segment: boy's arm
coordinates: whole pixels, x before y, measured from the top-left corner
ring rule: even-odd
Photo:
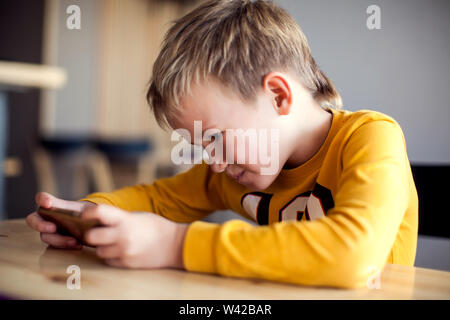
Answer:
[[[342,174],[338,191],[335,195],[335,207],[328,211],[326,217],[311,221],[297,221],[276,223],[269,226],[253,226],[242,221],[234,220],[220,225],[199,221],[191,224],[186,235],[184,247],[184,263],[187,270],[194,271],[216,273],[227,276],[251,278],[261,278],[278,281],[309,285],[320,285],[344,287],[360,287],[365,285],[367,280],[376,270],[381,271],[387,259],[395,239],[409,200],[409,181],[407,177],[408,163],[403,135],[399,126],[386,121],[375,121],[362,126],[355,131],[345,147],[342,157]]]
[[[158,180],[151,185],[143,184],[121,188],[110,193],[93,193],[79,201],[87,201],[99,204],[107,204],[115,206],[128,211],[142,211],[155,213],[175,222],[190,222],[201,219],[213,211],[224,209],[224,206],[216,190],[217,182],[216,184],[217,175],[213,175],[207,164],[202,163],[193,167],[187,171],[172,177]]]

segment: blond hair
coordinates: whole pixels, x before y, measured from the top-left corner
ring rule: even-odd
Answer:
[[[270,1],[230,0],[206,1],[174,23],[166,34],[159,54],[154,64],[152,76],[147,94],[147,99],[158,123],[163,127],[169,124],[170,119],[174,119],[179,106],[180,97],[189,93],[191,83],[198,83],[209,76],[213,76],[240,96],[243,101],[252,101],[261,87],[264,76],[275,69],[287,70],[294,73],[319,104],[340,108],[342,104],[341,97],[332,83],[318,67],[313,58],[306,38],[301,29],[295,21],[287,12]]]

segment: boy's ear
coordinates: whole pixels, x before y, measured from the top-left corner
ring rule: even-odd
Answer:
[[[285,115],[289,114],[292,103],[292,95],[291,88],[288,81],[284,74],[277,72],[270,72],[264,77],[263,84],[263,89],[271,95],[273,100],[273,105],[276,111],[280,115]]]

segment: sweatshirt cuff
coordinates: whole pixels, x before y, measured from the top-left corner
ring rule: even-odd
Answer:
[[[220,225],[201,221],[197,221],[190,224],[185,237],[183,254],[184,265],[187,271],[192,271],[208,273],[216,273],[215,252],[214,248],[216,244],[216,237],[219,231]]]
[[[94,197],[88,197],[77,200],[80,201],[85,201],[90,202],[96,204],[105,204],[115,206],[115,205],[112,201],[105,199],[107,198],[92,196]]]

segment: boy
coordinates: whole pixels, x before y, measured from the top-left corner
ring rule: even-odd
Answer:
[[[367,110],[355,112],[340,110],[340,97],[330,80],[320,71],[311,55],[306,38],[291,16],[270,1],[208,1],[174,23],[167,35],[155,64],[147,98],[158,122],[174,129],[183,129],[190,143],[208,147],[207,141],[226,142],[225,153],[219,147],[209,153],[211,164],[199,163],[188,171],[150,184],[126,187],[111,193],[94,193],[78,202],[65,201],[40,192],[35,199],[39,205],[83,210],[83,218],[98,218],[105,226],[87,232],[86,241],[97,247],[96,253],[112,266],[134,268],[153,268],[170,267],[237,277],[266,279],[299,284],[350,287],[363,287],[374,271],[380,271],[386,262],[413,266],[417,237],[418,201],[402,131],[397,122],[384,114]],[[75,239],[57,234],[55,225],[32,213],[27,218],[29,225],[40,232],[42,240],[52,246],[64,248],[81,248]],[[257,227],[235,219],[221,225],[199,221],[214,210],[230,209],[259,223]],[[278,138],[257,148],[229,133],[240,129],[246,132],[275,132]],[[195,121],[201,121],[201,126],[206,129],[201,140],[195,132]],[[272,156],[262,162],[263,149]],[[261,154],[257,161],[249,161],[250,155]],[[268,166],[275,168],[268,173],[261,173]],[[246,153],[232,152],[245,149]]]

